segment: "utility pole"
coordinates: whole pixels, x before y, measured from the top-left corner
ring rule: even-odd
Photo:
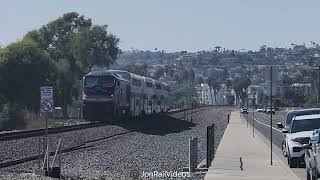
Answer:
[[[254,120],[255,122],[254,115],[255,105],[255,101],[256,97],[255,99],[256,93],[256,92],[255,88],[252,88],[252,118],[253,122],[252,120],[253,124],[253,139],[254,137]]]
[[[271,150],[270,155],[271,161],[271,165],[273,165],[272,154],[272,149],[273,143],[272,145],[273,140],[272,127],[272,120],[273,122],[272,117],[273,111],[272,96],[273,92],[272,94],[273,77],[273,70],[271,65],[270,70],[270,141],[271,139],[270,144]]]
[[[320,67],[319,65],[317,69],[318,71],[318,92],[317,103],[319,106],[320,100]]]

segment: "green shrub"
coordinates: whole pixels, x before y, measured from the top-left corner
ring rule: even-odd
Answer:
[[[8,103],[4,105],[0,111],[0,129],[1,131],[6,130],[20,129],[24,128],[25,124],[24,123],[24,116],[22,111],[20,110],[23,109],[19,107],[19,105],[11,103]]]

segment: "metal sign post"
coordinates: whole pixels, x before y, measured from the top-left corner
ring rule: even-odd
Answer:
[[[46,166],[47,175],[49,176],[50,175],[49,158],[50,155],[49,150],[49,146],[48,127],[48,113],[52,112],[53,110],[53,88],[48,86],[46,86],[40,88],[41,95],[40,108],[40,112],[45,114],[45,145],[46,149],[43,167],[44,170]]]
[[[272,127],[272,116],[273,112],[272,97],[273,93],[272,95],[272,89],[273,81],[272,83],[273,79],[272,81],[273,78],[272,73],[273,75],[272,65],[270,68],[270,138],[271,142],[270,140],[271,145],[270,143],[271,150],[270,154],[271,160],[271,165],[273,165],[272,156],[272,146],[273,142],[272,144],[273,140]]]
[[[255,97],[255,91],[253,88],[252,93],[252,116],[253,130],[252,128],[253,132],[253,139],[254,137],[254,120],[255,122],[254,117],[255,101],[254,103]]]
[[[253,126],[253,130],[252,128],[253,132],[253,139],[254,137],[254,120],[255,122],[254,117],[254,105],[253,107],[252,114]]]
[[[319,65],[317,69],[318,71],[318,84],[317,82],[318,86],[318,95],[317,100],[318,106],[320,102],[320,67]]]

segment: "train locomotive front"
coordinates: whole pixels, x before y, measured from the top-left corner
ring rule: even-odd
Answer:
[[[127,80],[122,78],[117,74],[111,72],[103,71],[95,71],[87,74],[83,79],[83,114],[84,118],[90,121],[107,121],[116,120],[124,117],[122,116],[127,116],[130,110],[130,84]]]

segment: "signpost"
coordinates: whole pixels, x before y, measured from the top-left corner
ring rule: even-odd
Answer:
[[[272,116],[273,112],[272,97],[273,95],[272,90],[273,72],[273,68],[271,65],[270,70],[270,135],[271,139],[270,137],[271,141],[270,140],[271,144],[271,155],[270,153],[271,159],[271,165],[273,165],[272,156],[272,143],[273,139],[272,128]]]
[[[279,79],[279,75],[277,66],[270,66],[270,68],[267,68],[265,72],[265,79],[270,83],[266,83],[270,85],[268,86],[270,87],[266,88],[265,94],[268,96],[269,95],[270,104],[269,109],[270,107],[270,141],[271,145],[270,146],[271,150],[270,155],[271,161],[271,165],[273,165],[272,153],[273,137],[272,124],[273,126],[273,118],[272,116],[275,109],[273,106],[272,97],[276,95],[277,93],[276,91],[277,85],[274,85],[274,82],[277,82]]]
[[[253,122],[252,120],[253,126],[253,139],[254,137],[254,124],[255,118],[254,118],[255,104],[256,104],[255,101],[256,97],[255,99],[256,93],[256,89],[254,88],[253,87],[251,92],[252,94],[252,118]]]
[[[40,112],[45,114],[45,134],[46,144],[45,142],[46,151],[43,166],[43,168],[44,170],[46,166],[46,170],[48,175],[50,174],[49,163],[49,156],[50,156],[49,151],[49,147],[48,128],[48,122],[47,113],[49,113],[53,111],[53,87],[49,86],[45,86],[40,88],[41,97],[40,104]]]

